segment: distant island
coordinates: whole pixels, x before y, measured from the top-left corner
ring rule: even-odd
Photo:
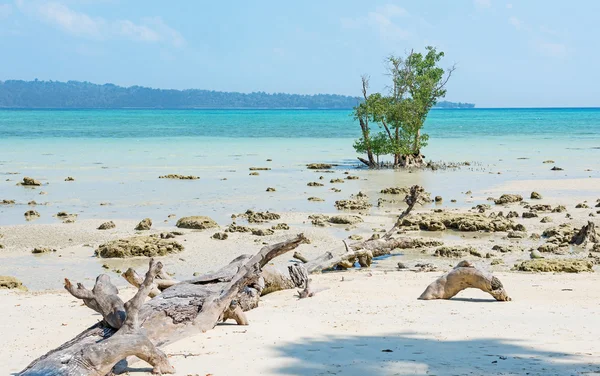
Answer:
[[[168,109],[191,109],[195,108],[218,109],[234,108],[275,109],[293,108],[306,109],[350,109],[361,102],[361,98],[334,94],[301,95],[297,94],[255,92],[251,93],[225,92],[195,89],[179,90],[156,89],[138,86],[123,87],[112,84],[101,85],[88,82],[72,81],[65,82],[53,81],[39,81],[8,80],[0,82],[0,108],[141,108]],[[436,107],[445,108],[473,108],[474,104],[442,101]]]

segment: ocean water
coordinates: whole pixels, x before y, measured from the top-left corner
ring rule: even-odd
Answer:
[[[79,213],[81,218],[164,218],[170,213],[181,215],[205,214],[225,223],[233,213],[250,208],[279,211],[334,211],[333,202],[358,191],[375,192],[385,186],[423,184],[428,190],[445,195],[457,195],[467,190],[483,190],[511,179],[532,179],[597,177],[600,169],[600,109],[466,109],[462,110],[432,110],[423,130],[430,135],[429,146],[423,150],[429,160],[470,161],[473,165],[460,171],[417,172],[395,171],[362,171],[352,148],[353,139],[359,136],[359,127],[349,111],[333,110],[0,110],[0,199],[14,199],[21,204],[34,200],[49,204],[35,208],[43,215],[36,223],[56,223],[52,215],[61,210]],[[364,179],[345,182],[339,195],[331,192],[328,186],[317,190],[306,187],[306,182],[318,179],[319,174],[305,169],[304,165],[311,162],[329,162],[339,164],[335,174],[323,174],[326,181],[335,177],[344,177],[343,171],[359,174]],[[26,205],[0,206],[0,225],[23,223]],[[177,181],[158,179],[159,175],[171,173],[199,175],[202,179],[194,181]],[[24,176],[32,176],[42,181],[45,185],[37,190],[15,185]],[[255,177],[247,175],[251,166],[272,168]],[[554,160],[565,172],[550,171],[551,165],[541,163],[548,159]],[[324,203],[307,203],[308,195],[325,198]],[[276,187],[277,193],[265,193],[266,187]],[[64,182],[66,176],[75,176],[76,182]],[[111,205],[100,206],[101,201]]]

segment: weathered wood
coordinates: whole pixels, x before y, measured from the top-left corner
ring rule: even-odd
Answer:
[[[166,345],[184,337],[207,331],[224,319],[233,318],[241,324],[248,324],[238,307],[244,311],[244,304],[252,305],[256,303],[262,289],[260,271],[272,259],[295,248],[307,240],[302,233],[294,238],[280,243],[264,247],[254,256],[240,256],[218,272],[173,285],[141,306],[143,300],[153,289],[154,278],[145,280],[131,303],[125,304],[125,311],[129,310],[136,313],[130,320],[128,315],[119,331],[126,327],[132,327],[112,340],[119,332],[104,321],[89,328],[70,341],[32,362],[20,375],[54,375],[67,376],[106,375],[112,367],[106,369],[105,365],[115,362],[115,371],[125,371],[131,359],[124,359],[132,355],[151,363],[157,372],[169,372],[168,367],[162,363],[161,353],[155,347]],[[144,331],[143,337],[137,333]],[[98,368],[97,364],[102,364],[102,368]],[[160,271],[160,267],[153,276]]]
[[[304,263],[307,263],[308,261],[309,260],[300,253],[301,252],[296,251],[295,253],[294,251],[293,258],[294,258]]]
[[[510,301],[511,299],[507,294],[500,280],[490,274],[480,270],[467,261],[461,261],[457,266],[447,273],[440,277],[426,288],[419,298],[421,300],[444,299],[450,299],[456,295],[461,291],[468,288],[476,288],[488,293],[494,297],[497,301]]]

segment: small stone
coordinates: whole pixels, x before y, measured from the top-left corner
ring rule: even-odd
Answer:
[[[541,252],[537,250],[532,250],[530,253],[530,258],[533,259],[541,259],[545,257],[543,256],[542,256]]]
[[[146,218],[139,222],[139,223],[135,228],[135,230],[140,231],[146,230],[150,230],[150,229],[152,225],[152,221],[150,218]]]
[[[159,179],[165,179],[184,180],[196,180],[200,179],[200,177],[191,175],[170,174],[169,174],[167,175],[165,175],[159,176]]]
[[[177,228],[198,229],[207,229],[211,228],[218,227],[218,225],[215,221],[208,217],[204,216],[190,216],[188,217],[183,217],[178,220],[176,224]]]
[[[217,240],[224,240],[228,239],[228,234],[224,232],[217,232],[210,237]]]
[[[20,184],[24,186],[41,186],[41,182],[37,180],[30,177],[24,177],[21,183]]]
[[[252,172],[248,175],[253,176],[258,176],[261,175],[257,172]]]
[[[310,197],[306,200],[314,202],[321,202],[325,201],[324,199],[317,197]]]
[[[333,184],[338,183],[344,183],[344,180],[339,178],[335,179],[331,179],[330,182],[331,183]]]
[[[268,187],[266,190],[266,192],[275,192],[276,190],[276,189],[272,187]]]
[[[101,224],[97,229],[100,230],[105,230],[112,229],[116,227],[115,223],[113,221],[109,221]]]
[[[54,249],[46,247],[36,247],[30,252],[33,254],[39,254],[56,252],[56,249]]]
[[[75,179],[73,177],[69,176],[63,180],[69,182],[75,181]]]
[[[551,217],[547,216],[546,216],[542,218],[540,222],[543,223],[548,223],[553,222],[553,219]]]
[[[522,214],[522,218],[526,218],[525,219],[529,218],[533,218],[538,217],[538,214],[533,212],[523,212]]]
[[[443,200],[444,199],[440,196],[435,196],[434,201],[437,203],[441,203]]]
[[[530,198],[533,199],[542,199],[542,195],[537,192],[533,191],[534,192],[531,192]]]
[[[24,215],[27,221],[29,221],[40,217],[40,215],[37,211],[33,210],[29,210],[25,212]]]
[[[289,230],[290,228],[290,226],[288,224],[284,223],[279,223],[277,224],[272,226],[271,229],[276,230]]]
[[[320,187],[325,185],[317,182],[310,182],[306,184],[308,185],[306,186],[313,187]]]
[[[553,171],[561,171],[564,169],[556,166],[555,166],[550,169]]]

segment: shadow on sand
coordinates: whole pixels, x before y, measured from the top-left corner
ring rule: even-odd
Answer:
[[[280,356],[287,358],[286,365],[274,370],[277,374],[290,375],[346,375],[353,376],[426,375],[430,376],[471,375],[583,375],[600,374],[600,365],[596,357],[585,360],[590,354],[572,354],[539,350],[510,340],[490,339],[480,339],[453,341],[424,338],[408,333],[401,333],[382,336],[343,336],[320,340],[311,339],[301,343],[284,345],[276,348]]]

